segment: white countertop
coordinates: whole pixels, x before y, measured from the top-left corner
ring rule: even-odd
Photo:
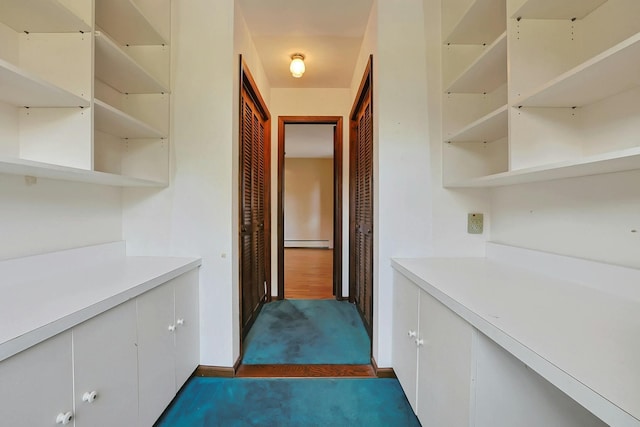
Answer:
[[[562,280],[486,258],[423,258],[419,259],[394,259],[392,266],[440,301],[610,425],[640,426],[640,302],[569,281]]]
[[[0,361],[139,295],[188,271],[198,267],[201,263],[200,258],[106,256],[102,262],[74,265],[68,265],[68,269],[60,268],[59,261],[50,275],[45,272],[27,272],[23,275],[16,274],[13,270],[10,278],[3,274],[0,288]],[[33,263],[33,269],[42,268],[41,260]],[[30,263],[19,260],[22,267],[29,267]],[[0,272],[4,272],[0,264]]]

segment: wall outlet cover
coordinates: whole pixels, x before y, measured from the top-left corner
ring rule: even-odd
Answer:
[[[483,234],[483,213],[468,213],[468,223],[467,232],[470,234]]]

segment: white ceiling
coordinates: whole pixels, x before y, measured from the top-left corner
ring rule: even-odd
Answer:
[[[344,88],[350,86],[351,81],[373,0],[238,0],[270,84],[274,88]],[[297,79],[292,77],[289,71],[290,58],[293,53],[302,53],[305,57],[306,71],[302,78]]]
[[[285,156],[288,158],[333,158],[333,125],[321,124],[287,124],[285,128]]]

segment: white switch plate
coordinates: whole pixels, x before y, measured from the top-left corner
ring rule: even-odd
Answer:
[[[470,234],[483,234],[483,213],[468,213],[468,223],[467,232]]]

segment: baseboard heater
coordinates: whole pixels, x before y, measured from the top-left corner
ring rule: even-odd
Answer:
[[[285,240],[284,243],[285,248],[331,248],[329,240],[299,240],[291,239],[289,240]]]

